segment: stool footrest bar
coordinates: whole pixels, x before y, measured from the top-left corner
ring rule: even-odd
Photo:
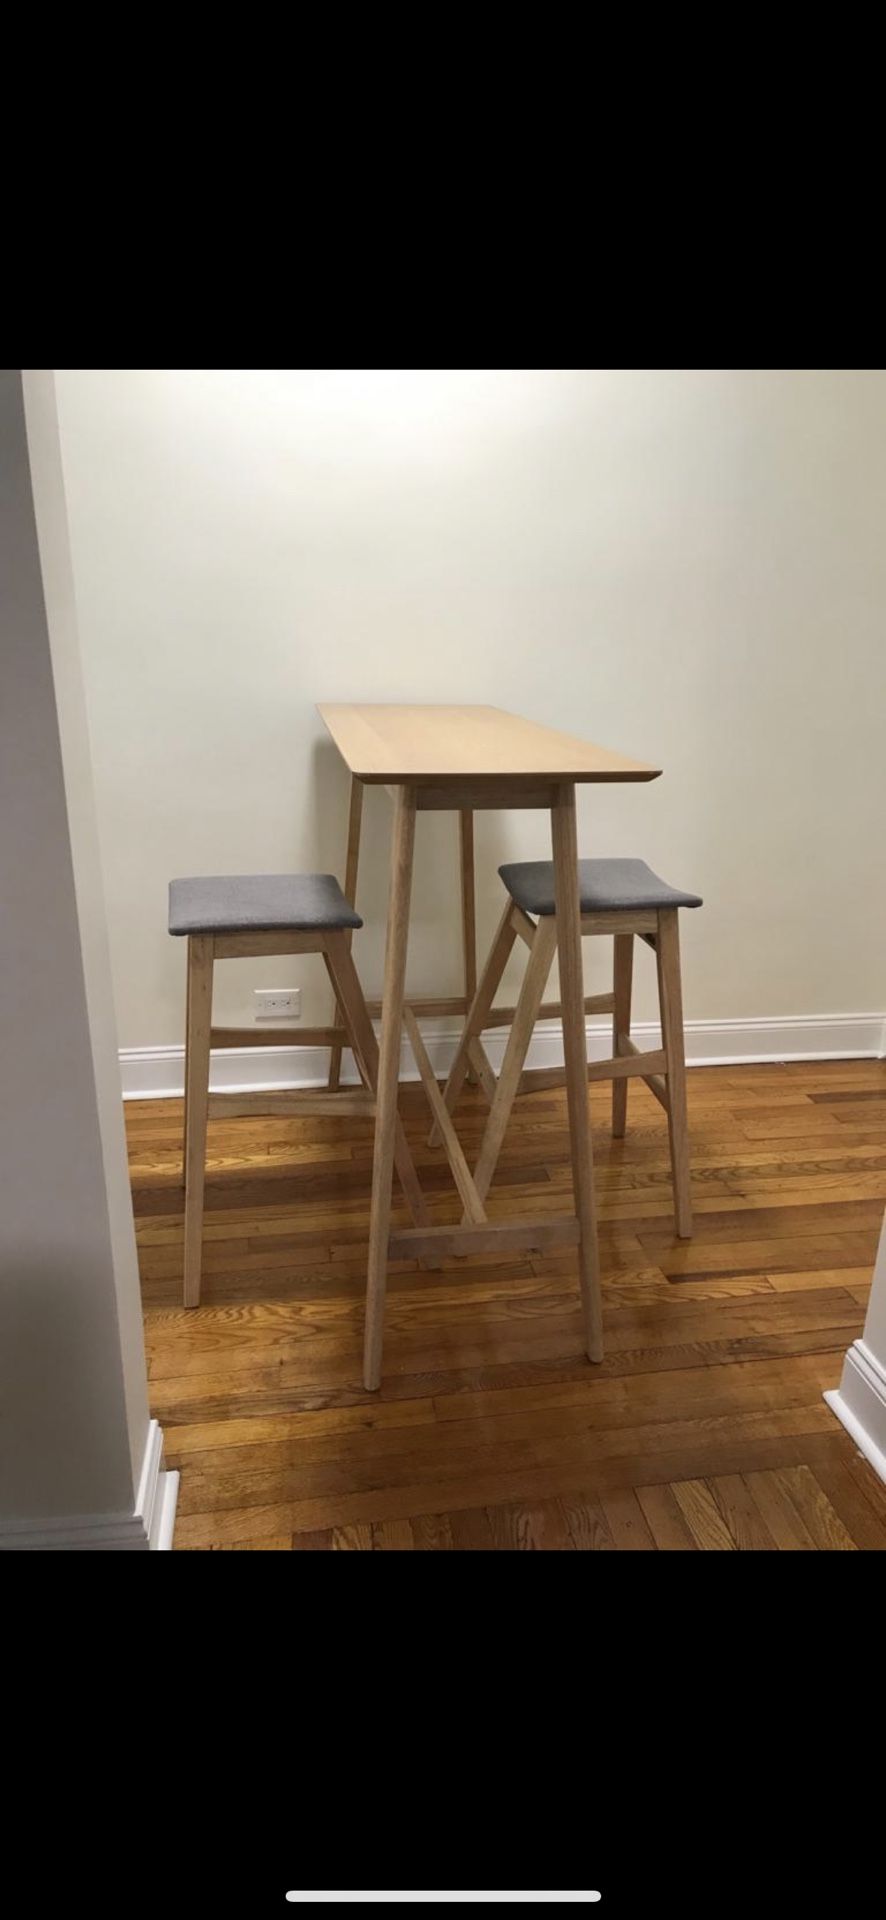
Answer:
[[[265,1115],[269,1117],[312,1117],[373,1116],[375,1112],[375,1095],[368,1092],[349,1088],[340,1092],[295,1091],[240,1093],[236,1092],[211,1094],[209,1098],[209,1118],[232,1118],[250,1115]]]
[[[669,1098],[667,1082],[659,1073],[648,1069],[640,1074],[649,1088],[666,1112],[669,1110]],[[628,1036],[621,1035],[618,1041],[619,1055],[630,1056],[632,1060],[655,1066],[659,1064],[657,1057],[651,1053],[643,1053]],[[661,1057],[663,1064],[663,1072],[667,1073],[667,1054],[663,1051]]]
[[[450,1014],[466,1014],[469,1004],[465,996],[431,997],[411,996],[408,1003],[417,1016],[438,1017]],[[372,1019],[381,1018],[382,1003],[379,998],[366,1000],[367,1009]]]
[[[212,1027],[210,1035],[211,1047],[217,1049],[264,1047],[317,1046],[339,1046],[346,1049],[351,1044],[345,1027],[330,1026],[309,1028],[271,1027],[264,1028]]]
[[[614,995],[610,992],[587,996],[584,1002],[584,1010],[586,1014],[601,1013],[610,1013],[614,1011]],[[485,1027],[490,1028],[512,1025],[516,1012],[516,1007],[495,1008],[486,1016]],[[538,1019],[562,1019],[562,1006],[560,1002],[542,1004],[539,1011]]]
[[[587,1082],[642,1078],[663,1105],[667,1106],[667,1095],[664,1081],[658,1075],[666,1071],[666,1055],[663,1050],[641,1052],[630,1043],[633,1057],[621,1057],[587,1063]],[[565,1069],[558,1067],[549,1069],[527,1069],[521,1076],[518,1088],[519,1095],[565,1086]]]
[[[589,1062],[587,1072],[589,1082],[604,1080],[638,1077],[647,1078],[654,1074],[664,1073],[668,1065],[664,1050],[651,1050],[647,1052],[636,1051],[633,1056],[622,1055],[602,1061]]]

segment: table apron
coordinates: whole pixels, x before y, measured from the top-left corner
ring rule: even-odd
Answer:
[[[408,787],[413,794],[416,811],[474,811],[486,809],[549,809],[555,806],[559,789],[557,783],[547,782],[527,783],[525,779],[512,779],[498,776],[488,779],[447,782],[443,785],[421,785],[410,781],[386,785],[385,792],[393,799],[401,787]]]

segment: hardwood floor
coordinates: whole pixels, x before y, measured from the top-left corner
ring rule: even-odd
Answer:
[[[584,1357],[575,1249],[546,1256],[446,1260],[436,1273],[400,1261],[390,1274],[382,1392],[370,1396],[359,1384],[371,1166],[371,1122],[361,1118],[210,1122],[202,1307],[187,1314],[182,1308],[181,1101],[131,1102],[126,1110],[144,1297],[152,1408],[165,1429],[167,1463],[182,1470],[175,1546],[184,1549],[349,1550],[882,1550],[886,1545],[886,1493],[820,1397],[839,1381],[844,1350],[860,1332],[886,1197],[886,1062],[694,1069],[689,1076],[694,1240],[674,1239],[665,1116],[645,1087],[631,1088],[626,1139],[609,1139],[609,1087],[591,1089],[604,1285],[605,1363],[593,1368]],[[490,1195],[490,1213],[560,1213],[568,1203],[569,1157],[564,1093],[547,1091],[518,1101]],[[456,1221],[461,1213],[441,1148],[427,1149],[428,1109],[419,1087],[401,1090],[403,1117],[435,1221]],[[473,1165],[486,1110],[478,1093],[465,1093],[458,1130]],[[398,1190],[394,1217],[406,1224]]]

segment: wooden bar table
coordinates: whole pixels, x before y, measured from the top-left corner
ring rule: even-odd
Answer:
[[[531,1246],[576,1244],[588,1357],[602,1359],[602,1328],[591,1141],[587,1110],[587,1070],[575,792],[576,783],[649,781],[661,770],[491,707],[323,704],[318,710],[352,777],[345,892],[353,900],[357,874],[363,785],[383,785],[391,791],[394,807],[371,1202],[363,1381],[369,1391],[380,1385],[386,1279],[388,1260]],[[459,1227],[415,1228],[389,1233],[416,812],[451,810],[460,813],[465,979],[464,1011],[476,991],[472,815],[479,808],[545,809],[551,816],[563,1036],[575,1211],[571,1217],[539,1221],[489,1222],[479,1197],[472,1206],[470,1174],[442,1123],[441,1103],[433,1108],[465,1207],[466,1219]],[[454,1011],[451,1001],[414,1001],[413,1011]],[[413,1018],[408,1027],[414,1045],[419,1031]]]

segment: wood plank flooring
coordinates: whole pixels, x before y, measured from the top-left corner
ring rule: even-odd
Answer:
[[[361,1118],[210,1121],[202,1307],[182,1311],[181,1101],[130,1102],[126,1112],[144,1299],[152,1411],[164,1426],[168,1464],[182,1470],[175,1546],[181,1549],[417,1551],[664,1551],[884,1550],[886,1493],[820,1397],[839,1381],[844,1350],[860,1332],[886,1197],[886,1062],[695,1069],[688,1075],[695,1238],[679,1243],[673,1230],[665,1116],[645,1087],[631,1087],[626,1139],[608,1137],[609,1088],[591,1089],[604,1285],[605,1363],[595,1369],[584,1359],[575,1252],[449,1260],[435,1273],[403,1260],[391,1270],[382,1392],[370,1396],[360,1386],[363,1294],[371,1169],[371,1122]],[[546,1091],[518,1101],[491,1192],[490,1214],[561,1214],[570,1204],[565,1094]],[[428,1111],[420,1088],[401,1090],[404,1121],[436,1222],[461,1216],[442,1149],[427,1149]],[[469,1092],[459,1107],[459,1132],[473,1165],[487,1109]],[[394,1220],[408,1224],[398,1192]]]

